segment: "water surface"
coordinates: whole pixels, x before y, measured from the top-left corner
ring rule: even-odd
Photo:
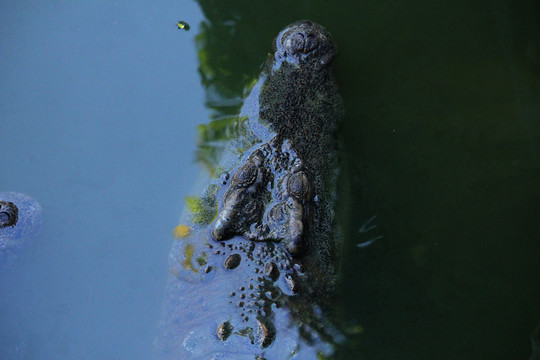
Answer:
[[[277,32],[291,22],[305,17],[327,26],[338,43],[339,54],[334,65],[347,112],[341,127],[344,193],[350,194],[340,202],[340,215],[347,227],[341,291],[336,296],[341,327],[350,339],[337,354],[338,359],[508,359],[527,358],[530,352],[529,334],[540,321],[540,225],[540,4],[536,1],[427,2],[337,1],[330,8],[325,1],[219,2],[202,0],[197,3],[180,1],[153,2],[95,1],[91,3],[7,1],[0,4],[0,141],[2,149],[0,191],[27,192],[42,204],[45,222],[39,239],[8,272],[0,274],[0,331],[11,335],[8,342],[27,359],[149,359],[159,311],[171,240],[170,234],[200,171],[215,154],[197,142],[197,124],[210,124],[238,113],[244,89],[257,75]],[[377,227],[364,235],[357,231],[374,214]],[[176,29],[178,19],[192,25],[189,32]],[[370,247],[358,248],[356,244],[381,235]]]

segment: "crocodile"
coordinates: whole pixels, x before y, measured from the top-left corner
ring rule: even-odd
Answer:
[[[176,238],[169,256],[169,269],[160,334],[156,340],[156,359],[312,359],[330,356],[342,336],[332,323],[329,312],[339,264],[340,238],[334,215],[338,171],[336,127],[342,113],[342,103],[330,64],[336,53],[336,46],[330,33],[320,25],[309,21],[299,21],[288,26],[279,33],[274,42],[274,51],[245,99],[240,118],[247,118],[247,136],[251,145],[235,160],[224,165],[222,174],[208,185],[203,193],[184,215],[182,224],[175,229]]]
[[[11,192],[0,192],[0,265],[4,265],[11,264],[17,257],[21,250],[30,244],[36,236],[41,226],[41,207],[39,203],[27,195],[21,193]]]

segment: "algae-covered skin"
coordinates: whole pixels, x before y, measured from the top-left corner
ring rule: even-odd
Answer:
[[[13,192],[0,192],[0,266],[11,263],[17,257],[19,252],[30,243],[31,243],[36,236],[41,226],[41,207],[38,202],[25,194]]]
[[[341,114],[341,102],[330,66],[336,51],[332,36],[321,26],[306,20],[289,25],[275,39],[274,52],[244,103],[241,116],[248,117],[250,143],[254,144],[233,162],[230,155],[225,157],[224,173],[209,186],[195,203],[207,206],[192,206],[174,232],[177,236],[169,257],[170,273],[167,283],[161,333],[156,342],[156,359],[319,359],[332,355],[334,344],[341,339],[327,315],[326,301],[333,292],[340,245],[334,217],[336,194],[337,168],[335,128]]]

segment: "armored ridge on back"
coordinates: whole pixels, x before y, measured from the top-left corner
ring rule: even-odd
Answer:
[[[161,335],[157,342],[157,359],[311,359],[332,353],[333,346],[339,336],[325,316],[323,303],[333,290],[339,251],[338,234],[334,217],[337,171],[335,128],[341,114],[342,105],[329,63],[336,53],[332,37],[322,26],[308,21],[300,21],[285,28],[275,39],[275,52],[245,102],[243,112],[249,117],[250,135],[258,140],[217,182],[209,185],[200,200],[197,210],[185,215],[170,255],[170,274],[167,284]]]

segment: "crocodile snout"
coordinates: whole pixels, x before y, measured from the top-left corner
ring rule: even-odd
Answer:
[[[290,26],[283,34],[281,41],[281,45],[284,51],[288,51],[292,54],[296,53],[307,54],[311,52],[317,48],[319,44],[319,40],[318,37],[320,32],[312,22],[308,21],[300,21]]]
[[[294,33],[289,37],[285,40],[284,47],[288,48],[292,53],[302,53],[307,54],[315,50],[319,43],[319,42],[315,33],[311,31],[299,31]]]
[[[276,54],[276,60],[284,60],[290,63],[302,64],[312,59],[320,59],[325,65],[335,54],[335,46],[330,35],[322,26],[307,20],[303,20],[290,25],[280,33],[276,39],[275,46]]]

